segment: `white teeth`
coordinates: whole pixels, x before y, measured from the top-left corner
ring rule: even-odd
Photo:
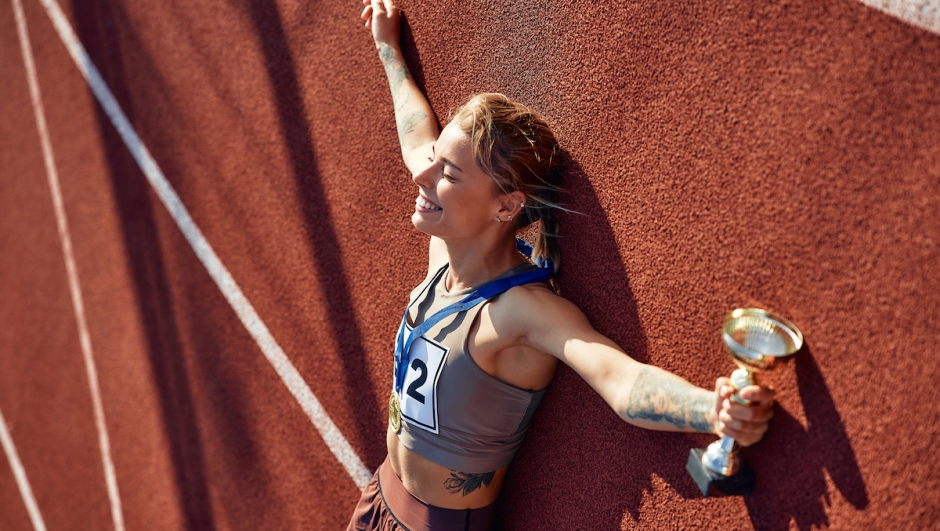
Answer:
[[[434,210],[441,210],[441,208],[425,200],[419,195],[416,199],[416,204],[421,207],[425,209]]]

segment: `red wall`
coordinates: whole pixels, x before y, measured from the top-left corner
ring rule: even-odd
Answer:
[[[751,496],[703,500],[684,468],[689,449],[707,444],[713,437],[655,433],[627,426],[570,369],[560,369],[509,474],[500,503],[501,529],[930,529],[940,520],[938,368],[931,360],[940,337],[940,38],[850,0],[703,3],[471,2],[406,2],[405,55],[441,119],[474,92],[501,91],[543,112],[554,127],[572,162],[563,201],[577,213],[563,216],[561,292],[632,356],[706,387],[733,369],[718,335],[722,315],[738,306],[759,306],[781,312],[802,328],[808,346],[794,360],[761,380],[777,388],[778,406],[766,440],[744,452],[760,480]],[[91,0],[64,5],[70,20],[137,130],[226,266],[352,446],[373,471],[384,457],[385,402],[391,374],[391,342],[408,292],[426,273],[425,239],[408,222],[415,190],[399,157],[388,86],[355,2],[203,2]],[[338,529],[344,526],[359,493],[268,365],[157,199],[75,68],[37,1],[24,4],[84,291],[128,529]],[[64,269],[11,7],[0,4],[1,71],[0,227],[12,227],[0,241],[5,281],[0,282],[0,345],[0,401],[50,529],[110,528],[110,519]],[[13,529],[30,529],[12,474],[0,464],[0,520]]]

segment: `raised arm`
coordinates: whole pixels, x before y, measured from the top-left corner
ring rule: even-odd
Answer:
[[[364,8],[362,15],[366,28],[371,28],[376,47],[388,79],[393,102],[399,141],[406,166],[414,173],[427,166],[430,146],[439,137],[439,130],[430,105],[414,81],[404,61],[400,45],[400,11],[391,0],[363,0]]]
[[[714,392],[700,388],[665,370],[638,362],[630,357],[611,340],[595,330],[575,305],[547,290],[533,289],[517,290],[513,294],[516,299],[513,304],[521,330],[525,330],[523,342],[534,348],[553,355],[571,367],[595,389],[621,418],[630,423],[644,428],[667,431],[701,432],[729,435],[745,446],[755,443],[763,436],[772,413],[773,391],[754,385],[741,390],[742,397],[755,401],[751,407],[738,405],[728,399],[734,391],[728,378],[718,378]],[[518,310],[531,307],[532,311]]]

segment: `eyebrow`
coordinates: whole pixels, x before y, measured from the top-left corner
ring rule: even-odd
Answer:
[[[449,166],[463,173],[463,170],[451,161],[449,159],[441,157],[444,163],[444,164]],[[435,154],[435,146],[433,143],[431,147],[432,149],[432,154]]]

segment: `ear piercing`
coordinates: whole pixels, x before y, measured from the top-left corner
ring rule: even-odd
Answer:
[[[497,215],[496,220],[501,223],[504,221],[498,216]],[[521,202],[520,204],[520,208],[524,208],[525,206],[524,202]],[[512,219],[512,215],[508,215],[507,217],[510,222]]]

